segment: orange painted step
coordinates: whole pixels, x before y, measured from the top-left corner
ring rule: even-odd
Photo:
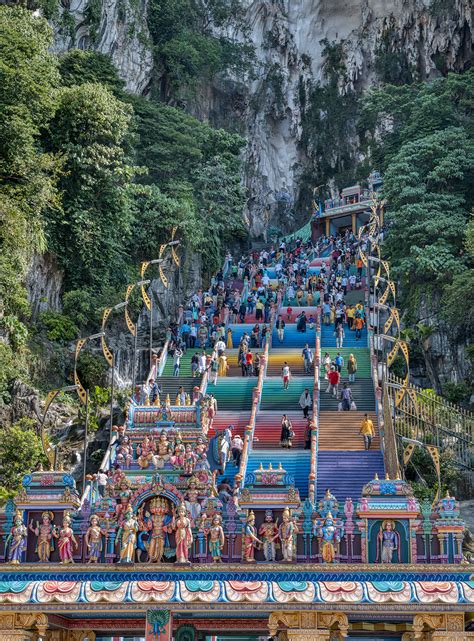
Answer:
[[[364,450],[364,443],[363,436],[359,434],[361,424],[364,417],[364,412],[354,411],[328,412],[321,412],[319,418],[319,428],[318,447],[319,451],[360,451]],[[368,412],[368,416],[372,421],[374,425],[375,436],[372,441],[371,449],[376,450],[380,449],[380,440],[378,430],[377,414]]]

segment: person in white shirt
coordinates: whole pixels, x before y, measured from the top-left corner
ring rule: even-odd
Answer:
[[[217,350],[218,356],[220,356],[224,354],[226,347],[226,345],[222,338],[218,338],[220,339],[216,341],[215,348]]]
[[[206,367],[206,354],[204,351],[199,355],[198,370],[199,374],[204,374]]]
[[[290,380],[291,374],[290,368],[287,362],[285,362],[283,368],[282,366],[281,374],[283,381],[283,385],[284,389],[288,389]]]
[[[244,444],[242,439],[240,435],[236,435],[232,440],[231,447],[233,461],[236,466],[240,468],[240,461]]]
[[[299,404],[303,411],[303,414],[304,418],[308,418],[310,408],[312,407],[312,398],[308,388],[306,388],[301,395],[299,400]]]
[[[105,495],[105,489],[107,485],[108,481],[108,477],[106,473],[101,469],[100,469],[97,476],[97,481],[98,489],[100,496],[104,497]]]

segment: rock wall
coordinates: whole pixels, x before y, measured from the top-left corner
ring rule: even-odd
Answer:
[[[472,21],[470,0],[287,0],[241,0],[243,13],[236,24],[226,27],[225,32],[216,28],[214,33],[254,45],[256,57],[255,73],[247,77],[218,77],[201,89],[187,108],[193,114],[214,124],[238,130],[248,139],[244,180],[248,193],[247,221],[252,237],[265,237],[270,226],[292,228],[292,207],[299,194],[299,179],[307,162],[301,145],[302,117],[299,93],[301,86],[324,81],[323,42],[342,43],[346,60],[346,72],[340,86],[341,93],[353,88],[361,90],[378,81],[374,63],[382,46],[393,52],[402,52],[415,76],[423,80],[439,75],[441,65],[444,71],[462,69],[471,55],[471,37]],[[57,31],[56,49],[62,51],[72,47],[91,48],[110,54],[130,92],[146,94],[154,73],[150,39],[146,23],[147,0],[92,0],[100,6],[100,19],[91,22],[89,8],[91,0],[72,0],[67,10],[75,26],[64,37],[64,28]]]
[[[126,91],[137,94],[146,94],[152,74],[153,62],[151,43],[146,21],[147,9],[147,0],[75,0],[65,0],[61,5],[61,17],[55,24],[55,52],[63,52],[76,47],[84,50],[91,49],[110,55],[121,77],[125,82]],[[92,17],[90,10],[92,5],[98,8]]]
[[[35,254],[31,261],[26,279],[26,284],[31,311],[32,319],[34,322],[40,313],[46,311],[60,311],[61,307],[61,301],[60,297],[63,284],[63,274],[57,264],[55,257],[48,253],[43,254]]]

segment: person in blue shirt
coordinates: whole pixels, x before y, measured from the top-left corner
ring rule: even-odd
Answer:
[[[339,352],[338,352],[335,359],[335,365],[338,372],[341,373],[342,368],[344,364],[344,359]]]
[[[182,325],[181,328],[181,336],[184,343],[187,349],[189,347],[189,343],[190,327],[186,320]]]

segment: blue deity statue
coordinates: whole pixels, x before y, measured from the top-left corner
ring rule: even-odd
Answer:
[[[323,521],[318,519],[314,522],[313,532],[320,542],[320,549],[323,561],[326,563],[334,563],[336,558],[338,544],[341,540],[344,534],[344,528],[342,522],[338,519],[334,520],[331,512],[328,512],[325,519]]]
[[[377,537],[377,560],[385,564],[389,564],[393,562],[394,553],[397,552],[398,560],[400,560],[400,538],[399,534],[396,530],[396,525],[394,521],[390,520],[383,520],[379,533]]]

